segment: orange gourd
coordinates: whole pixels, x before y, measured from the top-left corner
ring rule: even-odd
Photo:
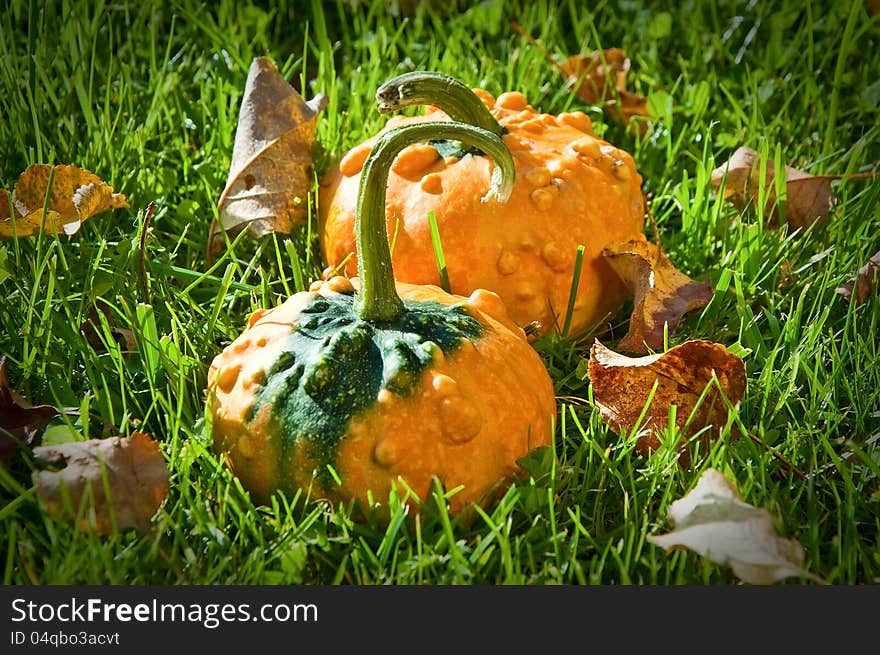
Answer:
[[[340,276],[316,283],[273,309],[255,312],[243,333],[213,360],[209,373],[207,413],[213,442],[257,500],[265,502],[276,491],[322,498],[384,503],[394,488],[402,496],[407,488],[423,501],[429,497],[435,478],[450,490],[461,487],[449,500],[450,511],[458,512],[473,502],[485,504],[520,472],[516,461],[536,447],[550,445],[555,413],[553,386],[546,368],[496,294],[478,289],[466,297],[449,294],[435,286],[397,283],[393,275],[383,212],[388,168],[401,147],[432,137],[458,139],[487,151],[498,161],[484,204],[500,206],[510,193],[514,162],[497,136],[469,125],[444,122],[402,127],[382,134],[365,164],[356,213],[359,276],[350,280]]]
[[[410,145],[395,159],[390,176],[386,202],[387,230],[394,242],[393,261],[398,280],[420,284],[440,284],[428,216],[435,212],[452,292],[465,295],[480,287],[494,291],[503,299],[514,322],[522,326],[538,320],[542,332],[561,331],[566,321],[578,249],[582,244],[584,252],[569,329],[571,335],[585,331],[619,308],[629,295],[626,288],[601,255],[607,245],[643,237],[644,205],[640,178],[631,155],[596,137],[588,117],[579,111],[554,115],[537,112],[520,92],[507,92],[496,98],[479,89],[470,90],[453,78],[422,72],[403,75],[384,84],[377,95],[382,110],[389,111],[409,105],[432,103],[423,116],[391,118],[381,133],[399,126],[451,119],[474,123],[499,135],[513,155],[517,177],[510,199],[505,205],[480,203],[493,166],[487,156],[440,141]],[[321,181],[319,210],[322,250],[329,269],[353,273],[357,266],[354,237],[356,197],[362,166],[377,140],[375,136],[349,150]]]

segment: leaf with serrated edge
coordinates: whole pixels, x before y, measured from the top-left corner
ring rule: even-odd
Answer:
[[[218,216],[224,229],[233,234],[246,227],[253,238],[276,232],[289,233],[306,214],[305,200],[311,185],[312,158],[311,149],[316,134],[318,113],[326,106],[326,96],[321,93],[307,103],[281,75],[268,57],[257,57],[251,64],[241,105],[227,184],[218,202]],[[218,247],[214,233],[216,226],[212,223],[210,237],[211,247]]]
[[[819,582],[825,582],[803,569],[804,557],[803,549],[797,541],[782,538],[776,530],[773,517],[765,509],[757,508],[743,502],[733,483],[716,469],[707,469],[689,494],[671,504],[668,511],[668,520],[674,531],[660,535],[649,535],[646,540],[669,551],[677,549],[687,549],[709,558],[714,562],[731,568],[740,579],[751,584],[769,584],[788,577],[803,577]]]

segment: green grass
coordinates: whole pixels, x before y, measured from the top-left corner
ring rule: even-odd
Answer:
[[[132,208],[94,217],[76,235],[0,242],[0,342],[11,386],[32,402],[79,408],[83,416],[58,420],[84,439],[145,430],[161,442],[171,469],[170,491],[150,534],[86,535],[42,511],[31,488],[31,459],[26,453],[0,475],[0,571],[4,584],[71,583],[207,583],[724,584],[737,582],[729,570],[687,552],[665,553],[645,538],[663,529],[668,504],[688,491],[705,468],[718,467],[734,479],[746,501],[775,513],[781,532],[802,542],[808,570],[835,584],[880,582],[880,453],[873,438],[880,432],[880,299],[852,308],[834,290],[880,247],[880,179],[834,182],[839,202],[828,224],[805,235],[764,229],[767,218],[751,210],[741,214],[714,193],[708,173],[744,144],[815,174],[874,171],[880,150],[880,19],[867,16],[864,2],[680,2],[674,3],[554,2],[460,4],[423,3],[409,16],[388,9],[388,2],[282,2],[270,11],[245,2],[70,2],[15,3],[0,18],[0,184],[9,189],[29,163],[73,163],[90,169],[128,196]],[[442,495],[416,520],[393,503],[390,522],[359,521],[350,509],[277,496],[270,506],[256,506],[207,445],[202,423],[207,364],[242,329],[246,315],[307,286],[322,271],[314,221],[291,235],[237,241],[208,269],[204,255],[208,231],[228,170],[241,95],[251,59],[267,54],[306,96],[322,90],[330,100],[318,126],[318,174],[384,123],[373,103],[374,88],[396,73],[421,68],[450,73],[493,94],[517,88],[543,111],[586,110],[603,137],[634,154],[665,251],[681,270],[716,287],[711,305],[689,316],[670,338],[671,345],[693,337],[717,341],[745,354],[749,385],[737,419],[755,438],[721,442],[685,470],[669,446],[647,459],[634,454],[634,441],[611,433],[594,411],[584,362],[592,339],[549,339],[536,344],[553,377],[559,401],[553,458],[532,457],[531,474],[468,524],[445,513]],[[629,87],[649,98],[658,120],[643,140],[634,137],[571,94],[555,67],[506,25],[512,17],[558,57],[620,45],[632,59]],[[117,328],[132,329],[140,347],[131,352],[120,349],[106,327],[107,349],[90,347],[78,328],[94,308],[104,309]],[[628,314],[623,308],[602,340],[611,347],[625,333]],[[145,227],[149,202],[158,209]]]

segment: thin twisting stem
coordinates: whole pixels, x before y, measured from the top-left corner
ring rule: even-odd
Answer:
[[[379,87],[376,96],[380,112],[387,113],[414,105],[433,105],[445,112],[453,121],[471,124],[491,132],[500,137],[505,131],[477,95],[467,86],[455,78],[438,73],[423,71],[415,71],[392,78]]]
[[[505,203],[512,192],[515,179],[515,166],[511,153],[498,136],[486,130],[463,123],[441,121],[412,124],[392,129],[382,134],[376,142],[362,170],[359,187],[355,229],[360,287],[355,307],[358,314],[363,320],[374,322],[392,322],[404,312],[404,306],[396,291],[386,225],[385,208],[386,188],[391,164],[402,149],[414,143],[435,139],[457,140],[482,151],[495,161],[490,187],[482,202],[494,201]]]

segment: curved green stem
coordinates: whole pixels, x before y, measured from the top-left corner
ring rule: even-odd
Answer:
[[[433,139],[457,140],[481,150],[495,161],[490,188],[482,200],[486,202],[492,200],[502,203],[506,202],[512,191],[515,179],[515,165],[511,153],[498,136],[481,128],[458,122],[439,121],[411,124],[389,130],[379,137],[362,169],[359,185],[355,230],[360,288],[355,303],[355,310],[362,320],[377,322],[393,321],[404,312],[404,306],[396,291],[386,225],[385,210],[386,189],[390,167],[398,153],[408,145]]]
[[[376,96],[380,113],[386,113],[398,110],[411,105],[432,105],[441,109],[454,121],[471,124],[491,132],[500,137],[504,133],[504,129],[492,115],[485,105],[468,86],[455,78],[438,73],[423,71],[415,71],[395,77],[381,85],[377,91]]]

